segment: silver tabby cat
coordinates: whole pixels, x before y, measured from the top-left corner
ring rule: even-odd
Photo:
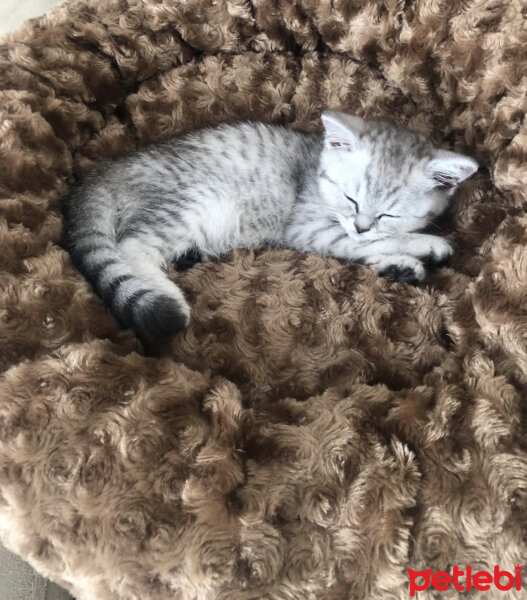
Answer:
[[[180,288],[166,276],[165,268],[190,250],[214,257],[235,248],[270,244],[360,262],[373,267],[379,274],[406,281],[420,281],[425,275],[424,260],[443,261],[452,254],[452,246],[443,238],[418,232],[444,211],[456,187],[478,169],[477,163],[469,157],[437,149],[421,135],[392,124],[370,121],[330,110],[322,114],[324,135],[308,134],[276,126],[248,122],[200,130],[100,164],[83,182],[73,187],[64,202],[64,244],[75,263],[122,324],[146,335],[172,334],[188,325],[191,311]]]

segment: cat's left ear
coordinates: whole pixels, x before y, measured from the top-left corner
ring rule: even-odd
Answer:
[[[452,152],[444,150],[438,150],[434,158],[428,164],[426,168],[426,174],[435,182],[438,187],[449,189],[457,187],[462,182],[467,179],[477,171],[478,167],[478,163],[472,158]]]
[[[345,150],[350,151],[357,150],[360,146],[360,136],[364,129],[364,123],[363,119],[357,116],[348,115],[337,111],[327,110],[322,113],[321,117],[325,132],[325,148],[330,149]]]

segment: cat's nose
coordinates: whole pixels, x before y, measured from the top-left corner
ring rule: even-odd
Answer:
[[[371,229],[371,225],[367,226],[360,226],[359,224],[355,223],[356,232],[360,234],[368,231]]]
[[[375,221],[367,215],[363,214],[356,215],[354,220],[354,224],[356,231],[360,234],[369,231],[372,227]]]

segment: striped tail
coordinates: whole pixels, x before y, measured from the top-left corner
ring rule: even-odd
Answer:
[[[168,279],[163,269],[163,260],[160,253],[132,238],[122,242],[117,241],[115,212],[111,204],[99,200],[97,206],[87,201],[83,188],[75,186],[64,203],[63,209],[64,219],[63,246],[70,254],[73,263],[88,280],[122,326],[133,329],[140,335],[145,337],[172,335],[185,328],[189,324],[190,309],[180,288]]]

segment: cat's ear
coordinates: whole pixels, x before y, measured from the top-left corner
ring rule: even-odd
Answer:
[[[348,115],[337,111],[327,110],[322,113],[321,117],[325,132],[325,146],[329,149],[341,149],[350,151],[357,150],[360,146],[360,134],[364,131],[365,123],[360,117]]]
[[[426,173],[435,183],[437,187],[441,187],[447,189],[455,188],[462,182],[467,179],[477,171],[478,167],[478,163],[472,158],[452,152],[444,150],[438,150],[434,158],[428,164],[426,168]]]

